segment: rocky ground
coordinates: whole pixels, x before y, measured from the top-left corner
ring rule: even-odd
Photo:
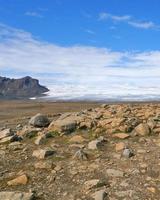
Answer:
[[[76,112],[72,112],[54,115],[50,115],[38,114],[26,119],[22,124],[8,125],[0,128],[0,199],[5,200],[29,200],[33,199],[42,200],[160,200],[160,194],[160,104],[151,103],[149,104],[133,104],[109,105],[105,104]]]

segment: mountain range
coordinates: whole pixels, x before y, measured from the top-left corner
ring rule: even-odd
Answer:
[[[24,78],[14,79],[3,77],[0,76],[0,98],[14,99],[21,98],[28,98],[37,96],[41,96],[45,94],[44,93],[49,91],[50,90],[46,87],[39,84],[39,80],[33,78],[29,76],[23,77]]]

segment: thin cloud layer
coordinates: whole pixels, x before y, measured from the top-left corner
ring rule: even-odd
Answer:
[[[152,22],[137,22],[132,21],[128,22],[128,24],[134,27],[138,28],[147,29],[156,28],[157,26]]]
[[[41,18],[43,18],[43,15],[39,14],[38,12],[28,11],[24,14],[27,16]]]
[[[71,97],[75,96],[94,95],[101,96],[101,98],[105,96],[111,97],[118,95],[133,95],[150,94],[154,95],[160,92],[159,82],[160,70],[159,66],[160,60],[160,51],[142,52],[116,52],[108,49],[89,46],[76,46],[64,47],[38,40],[29,33],[22,30],[18,30],[7,26],[3,24],[0,24],[0,67],[1,75],[6,75],[17,77],[24,75],[31,75],[40,79],[42,83],[47,85],[52,90],[51,94],[56,97],[59,97],[65,95]]]
[[[143,21],[134,19],[131,15],[122,15],[122,16],[110,14],[110,13],[103,12],[99,14],[99,20],[102,21],[110,19],[117,22],[124,22],[133,27],[143,29],[159,29],[159,25],[156,25],[154,22],[150,21]]]
[[[125,15],[121,16],[115,15],[110,14],[110,13],[103,12],[99,14],[99,20],[103,20],[110,19],[117,21],[127,21],[131,19],[131,16],[129,15]]]

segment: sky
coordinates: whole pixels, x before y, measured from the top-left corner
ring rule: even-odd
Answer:
[[[18,78],[24,76],[32,76],[40,80],[40,83],[47,86],[50,90],[49,95],[55,98],[82,98],[105,99],[107,98],[136,99],[159,98],[160,88],[160,16],[159,8],[160,4],[159,0],[79,0],[0,0],[0,75],[10,77]]]

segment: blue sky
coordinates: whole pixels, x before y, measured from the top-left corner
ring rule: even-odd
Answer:
[[[160,14],[159,10],[160,4],[159,0],[80,0],[4,0],[0,0],[0,69],[1,75],[15,77],[30,75],[40,79],[40,81],[50,87],[53,95],[66,96],[73,95],[77,96],[90,95],[115,96],[118,94],[123,96],[134,95],[145,95],[154,96],[160,92],[160,83],[159,79],[160,75]]]
[[[0,22],[9,25],[18,29],[22,29],[32,33],[33,35],[38,37],[43,40],[61,45],[74,45],[76,44],[91,45],[110,48],[113,50],[124,50],[122,51],[131,50],[155,50],[159,49],[160,38],[159,35],[159,25],[160,14],[159,10],[160,4],[160,0],[133,0],[135,1],[127,0],[54,0],[5,0],[0,0]],[[116,20],[106,16],[106,19],[99,19],[102,13],[108,14],[121,17],[126,16],[130,16],[129,20]],[[147,28],[136,27],[128,24],[129,21],[141,24],[146,23],[153,23],[154,25]]]

